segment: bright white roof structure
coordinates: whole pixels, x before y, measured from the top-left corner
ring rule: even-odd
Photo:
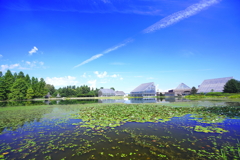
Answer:
[[[116,95],[124,95],[126,94],[122,91],[115,91]]]
[[[112,89],[101,89],[98,91],[101,91],[103,93],[114,93],[115,95],[115,91]]]
[[[190,87],[183,83],[179,84],[177,88],[174,90],[179,90],[192,89]]]
[[[149,82],[151,83],[144,83],[140,85],[137,87],[132,91],[130,92],[141,92],[147,89],[149,86],[154,85],[154,82]]]
[[[203,81],[198,90],[197,93],[205,93],[212,92],[212,90],[215,92],[222,92],[224,88],[224,85],[230,80],[234,78],[232,77],[225,77],[225,78],[209,79]]]

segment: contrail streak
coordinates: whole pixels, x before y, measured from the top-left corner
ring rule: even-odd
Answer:
[[[162,19],[156,23],[147,28],[143,30],[143,33],[148,33],[164,28],[176,23],[184,19],[194,15],[201,11],[201,10],[206,9],[210,6],[214,4],[218,3],[222,0],[203,0],[198,3],[196,3],[188,7],[184,10],[177,12],[174,13]]]
[[[92,61],[104,55],[102,54],[99,54],[95,55],[90,58],[79,64],[74,67],[73,68],[73,69],[83,65]]]
[[[196,14],[204,9],[206,9],[212,5],[213,5],[220,2],[222,0],[202,0],[198,3],[196,3],[188,7],[184,10],[176,12],[162,19],[156,23],[143,30],[142,33],[148,33],[153,32],[160,29],[167,27],[180,21]],[[128,43],[133,41],[133,39],[129,39],[124,42],[116,46],[110,48],[106,50],[99,54],[95,55],[76,66],[73,68],[76,68],[92,61],[103,56],[103,55],[118,49],[119,48],[124,46]]]
[[[110,48],[106,50],[99,54],[95,55],[90,58],[79,64],[74,67],[73,68],[73,69],[83,65],[92,61],[98,58],[99,58],[105,54],[106,54],[124,46],[128,43],[132,42],[134,40],[132,39],[127,39],[127,40],[120,44],[116,46]]]

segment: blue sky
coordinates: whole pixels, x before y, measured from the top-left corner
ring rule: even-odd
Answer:
[[[45,79],[47,83],[52,84],[57,88],[68,85],[86,85],[98,88],[102,87],[107,88],[113,87],[117,90],[121,90],[128,93],[142,83],[154,82],[159,91],[166,91],[177,87],[181,82],[191,87],[200,85],[204,79],[220,78],[233,76],[236,80],[240,80],[240,9],[239,11],[240,1],[234,0],[122,0],[70,0],[66,1],[50,0],[37,1],[33,0],[9,0],[0,2],[0,70],[4,72],[9,69],[13,72],[21,71],[32,76]]]

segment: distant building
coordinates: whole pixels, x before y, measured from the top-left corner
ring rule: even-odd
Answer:
[[[115,91],[115,96],[124,96],[126,94],[122,91]]]
[[[49,92],[47,93],[49,94],[45,95],[45,98],[50,98],[51,96]]]
[[[175,92],[165,92],[165,94],[163,95],[168,96],[175,96]]]
[[[56,97],[59,98],[61,97],[59,93],[58,93]]]
[[[197,93],[201,93],[216,92],[223,92],[224,88],[224,85],[230,80],[234,78],[232,77],[227,77],[223,78],[211,79],[204,80],[200,86],[199,87]]]
[[[100,89],[98,92],[98,97],[104,97],[115,96],[115,91],[112,89]]]
[[[177,95],[178,97],[178,95],[182,96],[185,95],[189,95],[191,91],[191,88],[185,84],[184,83],[180,83],[182,84],[179,84],[177,88],[172,91],[176,93],[174,94]]]
[[[165,92],[165,96],[178,96],[189,95],[191,91],[191,88],[185,84],[183,83],[182,83],[178,85],[176,89],[169,90],[168,92]]]
[[[142,84],[137,87],[132,91],[130,92],[130,96],[135,97],[139,97],[152,96],[156,96],[156,85],[155,87],[154,82],[149,82],[151,83],[146,83]]]

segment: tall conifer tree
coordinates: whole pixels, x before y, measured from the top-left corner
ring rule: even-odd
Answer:
[[[10,70],[7,70],[7,71],[4,76],[4,84],[6,88],[6,92],[7,98],[11,92],[11,88],[14,82],[14,78]]]

